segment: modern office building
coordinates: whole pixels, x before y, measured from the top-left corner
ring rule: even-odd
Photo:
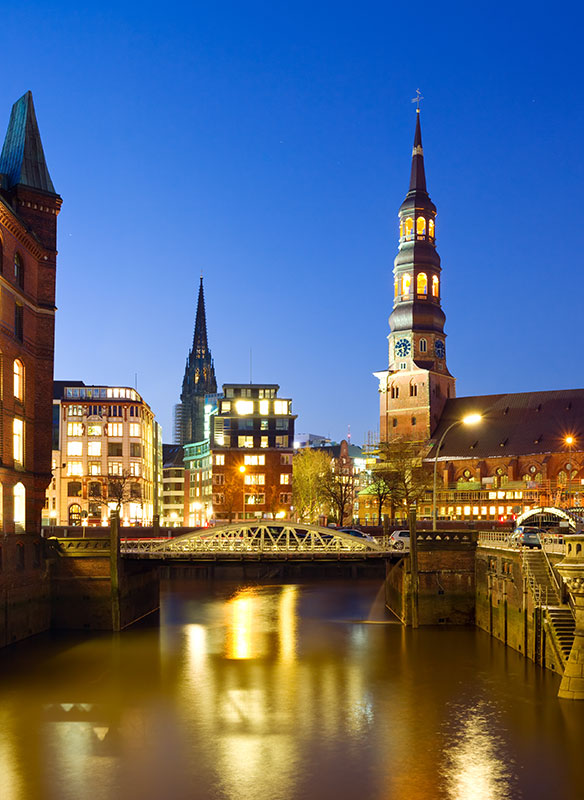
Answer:
[[[118,510],[123,525],[152,525],[154,514],[158,512],[159,492],[156,480],[161,473],[159,435],[152,410],[136,390],[128,387],[88,386],[80,381],[55,381],[54,386],[53,415],[53,479],[46,493],[44,525],[107,525],[112,510]]]
[[[184,523],[185,489],[184,446],[177,444],[163,444],[163,478],[162,501],[162,511],[160,522],[163,527],[182,527]]]
[[[292,505],[292,465],[295,416],[292,412],[292,400],[278,397],[279,386],[275,384],[223,384],[223,395],[219,401],[217,413],[211,417],[212,486],[213,490],[213,515],[216,521],[230,521],[257,517],[286,518],[290,516]]]

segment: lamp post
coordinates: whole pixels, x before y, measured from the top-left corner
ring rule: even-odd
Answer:
[[[570,499],[569,495],[570,487],[570,478],[572,470],[572,466],[571,461],[568,465],[570,468],[566,470],[566,485],[565,490],[566,500],[565,498],[566,507],[570,507]],[[564,441],[570,453],[572,452],[572,448],[575,441],[575,437],[570,434],[565,436]]]
[[[454,421],[451,425],[446,428],[439,441],[437,447],[434,461],[433,480],[432,511],[433,530],[436,530],[436,498],[437,476],[437,468],[439,453],[445,438],[449,431],[460,424],[471,425],[479,423],[482,419],[482,415],[478,414],[473,414],[467,415],[461,419]]]
[[[238,469],[242,476],[242,496],[243,502],[242,506],[243,508],[242,515],[242,519],[245,520],[245,475],[246,469],[245,465],[241,465]]]

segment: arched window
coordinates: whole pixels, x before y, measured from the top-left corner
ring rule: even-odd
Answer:
[[[402,277],[402,295],[409,295],[411,287],[411,276],[406,272]]]
[[[404,227],[403,220],[400,220],[399,231],[400,240],[402,237],[403,239],[404,233]]]
[[[437,276],[433,276],[432,279],[432,295],[435,297],[439,297],[439,279]]]
[[[416,221],[416,229],[418,238],[424,238],[426,230],[426,221],[424,217],[418,217]]]
[[[411,383],[409,389],[410,387],[410,396],[417,396],[418,392],[418,388],[416,383]]]
[[[421,338],[419,342],[419,348],[421,353],[426,353],[427,351],[427,341],[425,338]]]
[[[80,505],[74,502],[69,508],[69,517],[68,524],[72,526],[77,526],[81,525],[82,511]]]
[[[398,298],[397,297],[399,293],[399,282],[397,278],[395,278],[394,283],[394,297]]]
[[[19,359],[15,359],[13,367],[14,379],[14,397],[20,401],[24,401],[24,365]]]
[[[22,288],[24,285],[24,268],[22,260],[19,254],[17,252],[14,257],[14,275],[15,281],[18,286]]]
[[[70,481],[67,485],[67,493],[68,497],[81,497],[82,493],[82,486],[81,482],[77,481]]]
[[[417,276],[417,294],[420,295],[426,296],[428,291],[428,282],[426,273],[419,273]]]
[[[405,220],[405,236],[406,240],[408,240],[412,238],[413,226],[414,226],[413,219],[409,217]]]
[[[543,477],[541,472],[537,472],[534,477],[534,481],[537,483],[541,483],[543,481]]]
[[[434,222],[431,218],[428,223],[428,228],[429,236],[432,240],[434,238],[435,226]]]
[[[25,530],[26,516],[26,512],[25,508],[26,502],[26,494],[24,485],[19,482],[13,487],[13,516],[15,532],[22,532]]]
[[[567,481],[567,473],[563,470],[562,470],[558,473],[557,480],[558,485],[562,485],[565,486]]]

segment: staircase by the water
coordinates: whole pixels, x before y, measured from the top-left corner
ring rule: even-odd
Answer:
[[[550,627],[557,646],[561,654],[564,666],[567,662],[573,644],[575,625],[574,615],[569,605],[562,604],[557,584],[553,577],[545,555],[541,550],[524,551],[523,561],[529,583],[537,604],[542,608],[546,620]]]

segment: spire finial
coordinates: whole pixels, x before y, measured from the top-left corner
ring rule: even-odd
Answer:
[[[417,105],[417,112],[419,115],[420,109],[420,103],[424,98],[419,88],[417,89],[416,90],[416,97],[411,100],[412,103],[416,103]]]

